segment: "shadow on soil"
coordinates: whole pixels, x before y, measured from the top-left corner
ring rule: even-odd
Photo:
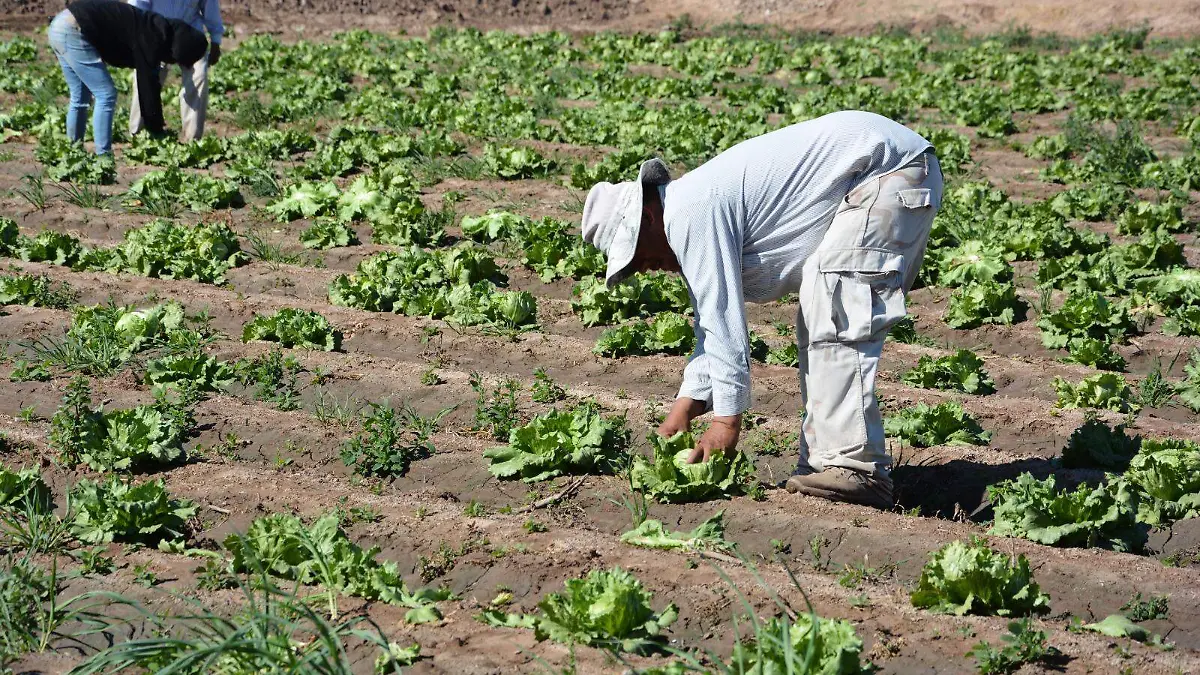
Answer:
[[[986,464],[967,460],[957,459],[938,464],[903,464],[895,467],[891,474],[898,506],[904,510],[919,508],[924,516],[951,518],[964,514],[975,520],[991,519],[991,510],[986,498],[987,487],[1001,481],[1014,478],[1026,471],[1041,479],[1055,472],[1057,467],[1049,460],[1042,458],[1030,458],[1006,464]]]

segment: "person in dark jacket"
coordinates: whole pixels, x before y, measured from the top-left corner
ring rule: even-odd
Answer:
[[[138,96],[145,127],[153,134],[163,134],[164,126],[160,95],[159,63],[170,63],[191,66],[206,53],[208,45],[203,33],[183,22],[141,10],[117,0],[76,0],[54,18],[48,32],[50,45],[59,61],[70,92],[70,102],[67,119],[67,137],[74,142],[83,142],[89,101],[94,97],[93,130],[96,153],[101,155],[111,153],[112,124],[117,92],[106,66],[136,69]]]

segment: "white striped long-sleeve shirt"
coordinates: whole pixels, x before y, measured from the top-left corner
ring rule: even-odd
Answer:
[[[153,12],[168,18],[181,20],[202,32],[207,32],[212,44],[220,44],[224,30],[218,0],[129,0],[131,4],[140,9]]]
[[[717,416],[739,415],[750,407],[749,351],[745,301],[767,302],[799,289],[803,264],[819,245],[842,200],[857,185],[900,168],[931,147],[930,143],[908,128],[877,114],[846,110],[803,122],[742,142],[667,185],[662,189],[666,237],[682,268],[695,313],[696,349],[686,368],[679,396],[706,402]]]

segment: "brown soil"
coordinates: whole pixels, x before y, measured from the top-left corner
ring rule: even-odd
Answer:
[[[351,3],[330,0],[227,0],[222,3],[226,24],[241,30],[308,34],[356,28],[387,31],[404,30],[421,32],[434,25],[466,25],[531,31],[553,29],[587,32],[606,29],[632,29],[655,30],[684,18],[696,27],[741,24],[766,24],[792,30],[831,32],[868,32],[882,26],[927,31],[950,27],[978,34],[1019,27],[1071,36],[1081,36],[1114,28],[1150,27],[1155,37],[1186,37],[1200,33],[1200,0],[1151,0],[1142,2],[1066,0],[1051,2],[1020,0],[1014,2],[934,0],[901,0],[883,3],[858,0],[737,0],[721,3],[687,0],[648,2],[644,0],[439,0],[431,3],[418,0],[357,0]],[[43,22],[62,6],[54,0],[0,0],[0,28],[28,28]]]
[[[251,316],[285,307],[315,308],[345,333],[341,353],[295,353],[308,370],[324,374],[320,385],[304,379],[297,412],[280,412],[238,388],[200,403],[192,449],[210,448],[236,436],[232,454],[206,453],[191,464],[161,472],[171,491],[205,506],[195,525],[195,544],[212,546],[267,512],[295,512],[309,517],[336,506],[370,506],[382,520],[354,526],[349,534],[363,546],[376,545],[414,581],[425,558],[447,546],[466,551],[435,583],[448,583],[458,595],[439,625],[408,627],[393,606],[363,607],[399,641],[416,639],[430,656],[407,673],[538,672],[568,662],[565,647],[535,642],[528,632],[486,628],[471,618],[504,585],[526,611],[566,579],[615,564],[631,570],[656,594],[656,606],[677,602],[683,617],[672,632],[673,646],[726,652],[734,639],[731,617],[741,612],[739,590],[761,611],[770,605],[762,583],[803,606],[781,563],[791,569],[819,613],[852,621],[884,673],[971,673],[974,665],[964,654],[979,640],[999,641],[1005,619],[932,615],[912,608],[907,596],[930,552],[953,540],[986,533],[986,486],[1026,471],[1070,483],[1099,477],[1092,472],[1059,470],[1053,461],[1084,413],[1054,410],[1053,376],[1077,380],[1092,371],[1065,363],[1042,346],[1034,312],[1016,326],[952,331],[939,320],[948,293],[922,288],[910,298],[919,329],[940,347],[888,344],[881,367],[879,394],[888,407],[957,399],[995,435],[989,447],[893,448],[898,506],[889,513],[771,491],[761,503],[746,498],[697,506],[653,506],[651,515],[674,528],[690,528],[719,508],[725,508],[730,536],[759,569],[720,563],[733,586],[707,561],[683,554],[644,551],[618,543],[630,519],[619,502],[628,492],[620,478],[591,476],[575,498],[535,513],[550,531],[528,534],[524,516],[500,511],[528,503],[528,486],[491,479],[482,450],[496,443],[470,430],[474,396],[467,379],[477,371],[489,382],[515,377],[527,386],[533,369],[543,368],[575,398],[593,397],[609,409],[625,411],[638,436],[673,395],[684,359],[661,356],[612,361],[590,353],[599,328],[584,328],[569,310],[570,282],[546,284],[510,263],[511,286],[538,295],[541,330],[509,339],[422,319],[333,307],[327,301],[328,280],[385,247],[365,245],[308,254],[325,268],[255,262],[230,273],[228,287],[66,270],[48,265],[11,262],[18,269],[71,282],[85,303],[177,298],[192,311],[208,310],[217,329],[235,337]],[[291,3],[226,3],[231,24],[243,31],[319,32],[347,27],[421,30],[438,22],[537,29],[656,28],[687,12],[698,23],[770,21],[791,28],[863,32],[881,24],[930,29],[949,24],[987,33],[1013,24],[1072,35],[1148,21],[1156,35],[1195,35],[1200,29],[1200,2],[876,3],[868,13],[862,3],[743,0],[721,5],[682,0],[673,3],[450,0],[440,3],[361,1],[352,8],[323,1]],[[1037,623],[1064,654],[1065,673],[1200,673],[1200,523],[1199,518],[1153,534],[1150,556],[1045,547],[1022,540],[989,538],[996,548],[1029,556],[1056,614]],[[433,440],[439,451],[375,494],[353,479],[337,453],[352,431],[313,415],[333,402],[351,408],[386,399],[407,402],[426,415],[457,405]],[[0,430],[28,445],[4,464],[42,466],[58,492],[79,476],[50,464],[46,421],[58,405],[65,381],[16,383],[0,377]],[[500,206],[573,220],[578,194],[553,181],[498,182],[448,179],[428,192],[430,204],[451,189],[467,195],[458,210],[473,215]],[[15,217],[26,234],[47,228],[71,232],[90,242],[112,244],[150,218],[114,211],[79,210],[56,198],[44,212],[7,195],[0,198],[0,213]],[[913,389],[899,379],[922,356],[962,346],[980,351],[999,390],[987,398]],[[1179,646],[1174,652],[1067,630],[1067,614],[1093,621],[1115,611],[1136,593],[1170,596],[1170,620],[1147,625]],[[745,435],[744,447],[760,450],[767,433],[796,431],[801,403],[794,373],[788,368],[754,365],[755,410],[765,421]],[[122,567],[101,581],[106,589],[161,600],[134,583],[133,565],[148,562],[163,581],[160,589],[196,596],[215,606],[233,606],[233,594],[198,592],[191,559],[155,551],[124,554],[114,546]],[[971,148],[983,174],[1017,198],[1042,198],[1053,188],[1037,180],[1039,164],[996,142]],[[66,331],[69,312],[21,307],[0,318],[0,339],[14,345]],[[1121,349],[1135,381],[1200,340],[1150,334]],[[1200,439],[1200,421],[1184,409],[1143,410],[1133,427],[1137,433]],[[265,223],[248,208],[225,214],[239,232],[254,231],[294,253],[307,222]],[[96,397],[118,407],[149,401],[149,393],[132,375],[97,380]],[[0,27],[28,27],[43,21],[51,3],[0,0]],[[33,168],[32,145],[14,142],[15,160],[0,163],[0,196]],[[794,321],[793,305],[751,306],[750,326],[778,344],[772,321]],[[772,485],[791,472],[794,448],[777,455],[758,454],[759,478]],[[65,672],[78,658],[68,653],[29,657],[17,671]],[[578,650],[579,672],[621,672],[625,669],[597,650]],[[262,352],[267,346],[222,338],[211,350],[225,360]],[[842,570],[859,564],[878,573],[855,587],[838,584]],[[1021,122],[1028,135],[1054,129],[1061,116],[1046,115]],[[444,383],[422,386],[419,376],[434,366]],[[462,511],[472,500],[485,506],[488,515],[468,518]],[[543,147],[563,155],[590,156],[591,149]],[[117,195],[138,173],[121,171],[121,184],[104,189]],[[525,395],[520,402],[526,416],[543,410]],[[440,326],[439,335],[424,341],[423,327]],[[40,420],[20,421],[23,410],[33,410]],[[565,482],[537,488],[548,496]]]

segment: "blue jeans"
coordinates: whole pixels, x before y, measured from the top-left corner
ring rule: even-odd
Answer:
[[[49,43],[59,62],[70,92],[70,102],[67,117],[67,137],[71,142],[83,143],[89,104],[94,97],[93,130],[96,154],[102,155],[111,153],[112,126],[117,97],[117,91],[108,70],[97,51],[83,36],[73,16],[67,10],[63,10],[53,19],[48,32]]]

